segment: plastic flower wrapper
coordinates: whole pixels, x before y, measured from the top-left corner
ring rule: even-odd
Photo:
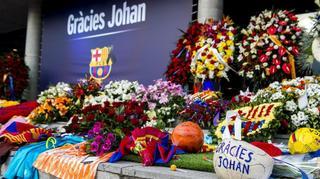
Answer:
[[[53,99],[59,97],[71,97],[72,93],[72,89],[70,85],[66,83],[62,82],[60,82],[55,85],[56,86],[51,86],[46,90],[42,91],[38,96],[37,102],[40,104],[44,104],[47,99]]]
[[[240,69],[239,74],[245,78],[247,85],[256,92],[259,88],[266,87],[270,82],[277,81],[288,78],[295,78],[296,74],[295,61],[294,59],[299,55],[299,42],[302,31],[298,26],[298,19],[294,13],[286,10],[272,11],[265,10],[258,15],[259,16],[252,16],[249,24],[245,30],[244,28],[241,32],[243,36],[241,41],[239,44],[239,56],[237,57],[237,61],[240,65]]]
[[[148,109],[146,113],[148,114],[150,120],[157,120],[157,127],[162,126],[161,128],[165,126],[169,126],[173,124],[176,120],[178,116],[178,113],[182,108],[185,104],[185,100],[186,94],[183,90],[181,85],[175,84],[169,81],[164,81],[160,79],[155,81],[155,84],[149,86],[141,89],[139,94],[142,94],[142,101],[148,103]]]

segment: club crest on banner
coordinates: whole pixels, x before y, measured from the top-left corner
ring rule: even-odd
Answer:
[[[91,77],[92,77],[99,80],[103,80],[107,78],[110,74],[112,69],[112,60],[110,56],[112,48],[113,47],[102,47],[104,48],[99,48],[91,49],[91,61],[89,67],[90,65],[90,73]]]

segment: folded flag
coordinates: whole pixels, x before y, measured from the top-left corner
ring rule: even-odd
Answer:
[[[126,137],[121,141],[119,149],[113,154],[109,160],[111,163],[115,162],[119,160],[124,156],[130,153],[138,154],[142,158],[142,162],[145,166],[149,166],[155,164],[159,164],[168,163],[176,153],[183,153],[183,151],[179,149],[175,146],[169,143],[169,133],[163,132],[156,128],[150,127],[146,127],[144,128],[137,128],[132,131],[132,135]]]

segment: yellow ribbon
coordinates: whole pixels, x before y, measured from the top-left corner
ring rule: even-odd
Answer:
[[[53,148],[55,148],[55,144],[57,143],[56,139],[53,137],[49,137],[46,141],[46,149],[49,149],[49,144],[51,143]]]
[[[288,54],[290,66],[291,66],[291,75],[292,79],[295,79],[296,77],[295,62],[294,57],[286,48],[286,53]],[[282,44],[275,35],[270,35],[268,36],[270,40],[278,46],[280,47],[284,47],[283,46]]]

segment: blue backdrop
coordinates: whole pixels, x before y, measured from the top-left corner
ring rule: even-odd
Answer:
[[[44,89],[50,84],[54,84],[60,81],[69,82],[74,82],[88,74],[91,57],[91,49],[100,48],[107,46],[113,46],[112,54],[113,62],[111,74],[105,81],[126,79],[129,80],[137,80],[141,83],[146,84],[150,84],[154,80],[162,77],[170,58],[170,51],[175,48],[175,44],[181,33],[178,29],[186,29],[191,20],[192,10],[192,0],[110,0],[106,1],[98,0],[73,0],[60,4],[56,1],[48,3],[43,12],[42,53],[40,72],[40,90]]]

